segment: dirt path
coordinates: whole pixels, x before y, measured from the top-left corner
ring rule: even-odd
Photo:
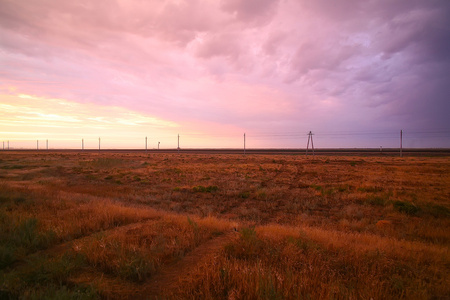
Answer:
[[[96,235],[100,233],[108,234],[109,233],[115,232],[132,230],[144,226],[149,223],[153,222],[159,218],[147,219],[149,220],[140,221],[118,226],[112,227],[107,229],[97,230],[83,236],[57,244],[53,245],[49,248],[30,253],[23,257],[4,269],[3,272],[8,273],[14,271],[30,268],[29,267],[27,262],[34,258],[41,257],[55,257],[60,256],[72,249],[75,250],[78,243],[81,243],[86,240],[91,239]]]
[[[167,266],[163,266],[159,273],[154,276],[142,285],[141,289],[137,294],[128,296],[134,299],[160,299],[164,292],[172,288],[176,287],[179,280],[197,266],[213,258],[228,242],[232,241],[238,237],[238,232],[232,231],[216,238],[210,240],[202,244],[186,255],[182,260]]]

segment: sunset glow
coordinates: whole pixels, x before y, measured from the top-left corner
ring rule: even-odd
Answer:
[[[16,148],[35,148],[37,140],[50,140],[51,148],[79,148],[85,138],[87,147],[96,148],[100,137],[105,148],[143,148],[145,136],[149,138],[149,147],[176,148],[178,133],[185,148],[240,148],[244,132],[248,137],[248,147],[305,148],[309,130],[315,133],[317,147],[397,147],[399,130],[405,131],[405,147],[450,147],[450,72],[450,5],[448,1],[339,1],[255,0],[203,1],[18,1],[0,0],[0,142],[9,141]]]

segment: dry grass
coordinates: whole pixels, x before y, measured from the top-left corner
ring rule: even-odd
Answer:
[[[276,225],[248,228],[241,231],[241,237],[237,242],[227,245],[219,259],[199,267],[184,279],[182,288],[171,295],[175,298],[238,299],[290,299],[309,298],[317,299],[330,298],[346,299],[350,298],[375,299],[397,298],[416,299],[426,299],[448,295],[449,278],[447,269],[450,256],[448,248],[405,241],[400,241],[368,234],[350,234],[313,228],[292,228]]]
[[[0,298],[32,297],[43,298],[97,297],[118,298],[137,294],[152,278],[196,249],[235,228],[239,231],[239,238],[231,241],[209,260],[179,274],[179,289],[160,292],[160,296],[172,298],[238,299],[357,298],[370,299],[400,298],[411,299],[445,298],[450,294],[450,233],[450,161],[448,157],[320,157],[313,161],[302,156],[265,155],[187,155],[124,153],[41,153],[1,152],[0,164]]]

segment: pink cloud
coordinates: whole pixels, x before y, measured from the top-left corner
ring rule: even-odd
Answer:
[[[3,88],[14,86],[18,92],[46,98],[61,98],[75,103],[109,105],[153,115],[161,119],[179,122],[191,131],[198,131],[207,123],[209,128],[231,128],[238,130],[309,130],[314,128],[337,127],[375,128],[388,123],[392,130],[407,126],[415,127],[417,119],[424,128],[450,127],[444,111],[448,111],[449,78],[446,71],[450,67],[449,4],[444,1],[427,2],[419,1],[337,1],[333,6],[327,1],[271,1],[267,0],[193,1],[84,1],[80,2],[35,0],[31,1],[0,1],[0,79]]]

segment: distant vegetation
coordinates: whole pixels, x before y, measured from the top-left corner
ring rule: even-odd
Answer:
[[[240,155],[112,153],[29,153],[8,151],[0,154],[0,299],[49,299],[143,298],[153,295],[171,299],[372,299],[445,299],[450,293],[450,202],[450,157],[319,156],[314,159],[298,155]]]

